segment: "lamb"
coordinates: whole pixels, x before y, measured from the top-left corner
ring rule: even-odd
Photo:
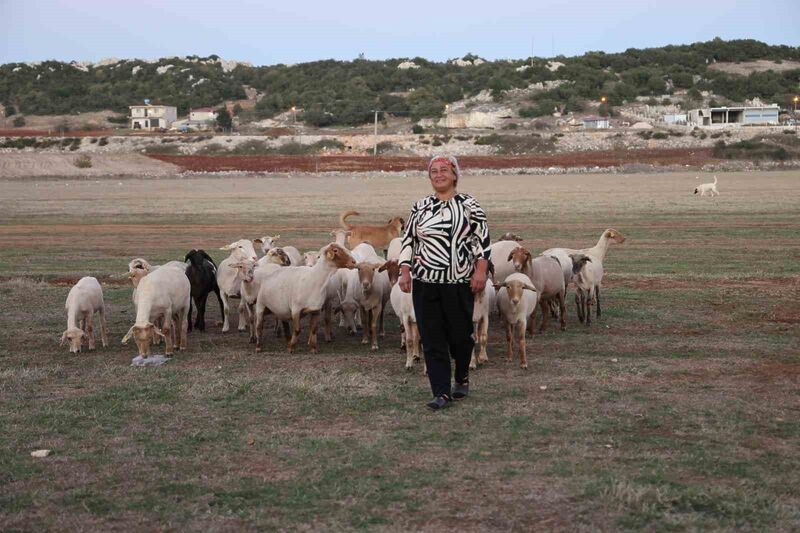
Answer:
[[[256,263],[250,259],[232,263],[229,266],[238,270],[238,275],[241,279],[241,290],[240,294],[241,300],[247,312],[246,316],[250,330],[250,342],[254,344],[256,340],[255,329],[255,307],[262,280],[277,268],[288,265],[288,263],[277,263],[269,260],[275,258],[280,258],[276,255],[270,256],[269,252]]]
[[[352,316],[351,309],[357,310],[361,316],[363,336],[362,343],[368,343],[370,332],[372,336],[372,350],[378,350],[377,335],[377,328],[380,323],[380,335],[384,336],[384,327],[383,316],[386,304],[389,299],[389,290],[388,275],[382,271],[375,273],[384,265],[385,261],[379,257],[370,243],[361,243],[350,252],[357,261],[357,271],[345,272],[346,282],[346,292],[342,301],[342,307],[347,317]]]
[[[325,303],[326,287],[329,280],[339,268],[354,268],[357,264],[348,251],[334,242],[320,249],[320,259],[314,267],[292,266],[277,269],[262,281],[257,298],[255,311],[256,317],[255,325],[256,331],[256,353],[262,350],[262,331],[265,314],[270,313],[285,321],[292,319],[292,334],[288,344],[288,352],[292,353],[297,343],[300,332],[300,318],[307,314],[311,316],[310,325],[309,347],[312,353],[317,352],[317,327],[320,311]]]
[[[713,183],[704,183],[700,185],[694,189],[694,195],[700,193],[700,196],[705,196],[707,192],[713,197],[720,194],[717,189],[717,185],[718,181],[715,174]]]
[[[593,302],[597,301],[597,317],[599,318],[601,314],[599,290],[603,274],[602,262],[596,262],[586,255],[578,253],[571,256],[573,264],[574,280],[576,288],[576,304],[578,316],[581,322],[585,322],[587,326],[591,324],[591,307]]]
[[[609,248],[612,243],[623,244],[626,239],[624,235],[615,229],[609,228],[602,233],[596,245],[592,247],[578,250],[565,248],[552,248],[544,251],[541,255],[550,255],[559,259],[564,273],[565,280],[573,280],[573,260],[571,256],[578,254],[585,255],[591,259],[593,272],[591,276],[593,285],[592,300],[598,302],[597,315],[598,319],[601,315],[600,300],[600,289],[603,272],[602,264]],[[584,322],[584,316],[585,304],[581,304],[580,294],[576,291],[575,301],[580,322]]]
[[[527,321],[531,319],[537,305],[538,294],[531,281],[524,273],[513,273],[508,276],[505,281],[494,285],[497,290],[497,304],[501,317],[505,320],[507,345],[507,357],[510,362],[513,357],[513,337],[516,336],[519,348],[520,364],[521,369],[527,369],[525,332],[527,328]]]
[[[539,256],[534,259],[529,251],[521,247],[512,251],[508,258],[512,263],[516,271],[523,273],[530,278],[538,293],[538,303],[542,313],[542,318],[539,333],[543,332],[546,328],[550,312],[550,303],[555,302],[559,308],[560,323],[562,332],[566,329],[566,317],[565,296],[566,292],[562,268],[558,259],[550,256]],[[528,326],[533,330],[533,320]]]
[[[212,258],[203,250],[191,249],[185,256],[185,261],[189,263],[185,271],[191,286],[191,296],[197,309],[197,314],[194,327],[201,331],[205,331],[205,311],[208,294],[212,292],[216,294],[222,312],[224,308],[216,279],[217,267]],[[192,306],[191,299],[188,316],[188,329],[192,332]]]
[[[121,343],[126,344],[132,335],[138,347],[139,355],[146,359],[150,354],[150,346],[154,336],[164,337],[166,344],[165,353],[171,356],[174,346],[184,351],[187,346],[188,324],[188,312],[190,301],[191,285],[185,273],[185,264],[177,262],[173,262],[162,266],[141,279],[137,288],[137,314],[135,323],[123,338]],[[155,325],[159,319],[163,319],[162,329]]]
[[[474,334],[478,351],[477,358],[474,346],[470,364],[470,369],[477,369],[478,364],[484,364],[488,362],[488,356],[486,350],[488,339],[489,316],[491,311],[496,305],[496,291],[492,282],[487,282],[483,290],[475,294],[474,298],[473,319]],[[494,279],[494,270],[493,263],[489,261],[488,271],[490,280]]]
[[[230,266],[233,263],[248,259],[254,261],[258,260],[252,241],[245,239],[241,239],[219,249],[231,251],[230,256],[222,261],[217,270],[217,283],[220,290],[223,304],[223,333],[229,331],[230,325],[229,318],[231,305],[230,300],[240,298],[241,284],[241,279],[238,275],[238,270]],[[247,318],[244,314],[245,310],[243,302],[240,301],[238,308],[239,314],[239,321],[238,330],[242,331],[246,329]]]
[[[102,347],[107,347],[107,328],[102,288],[97,279],[93,277],[82,277],[69,291],[65,305],[67,313],[67,328],[63,333],[59,344],[63,346],[68,341],[71,353],[77,353],[81,351],[82,342],[84,338],[88,341],[88,350],[95,350],[95,340],[93,326],[93,316],[96,311],[99,315]]]
[[[306,266],[313,266],[318,261],[319,257],[319,251],[308,251],[303,254],[303,261]]]
[[[386,225],[380,226],[355,226],[347,222],[347,217],[360,215],[357,211],[347,211],[340,214],[340,223],[343,229],[350,231],[349,240],[349,244],[351,248],[363,242],[368,242],[374,246],[381,249],[387,245],[392,239],[401,235],[404,227],[404,220],[400,217],[394,217],[389,220]]]
[[[516,241],[499,241],[494,243],[490,247],[490,259],[494,265],[495,273],[495,282],[498,283],[505,281],[506,277],[516,271],[510,259],[510,254],[518,248],[522,248]]]
[[[406,348],[406,370],[412,370],[415,360],[420,360],[420,337],[414,309],[412,292],[406,293],[402,291],[397,283],[400,273],[400,269],[397,259],[390,259],[381,268],[387,272],[391,288],[390,295],[390,300],[393,310],[400,320],[401,324],[401,348]],[[423,373],[426,373],[426,364],[422,357]]]

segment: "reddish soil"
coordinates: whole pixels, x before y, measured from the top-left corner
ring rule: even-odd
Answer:
[[[150,157],[179,166],[187,171],[206,172],[232,171],[277,172],[299,171],[306,172],[351,171],[399,171],[424,169],[428,158],[422,157],[383,156],[379,157],[342,155],[307,156],[279,155],[227,156],[175,155],[151,154]],[[515,156],[465,156],[458,158],[462,168],[499,169],[516,168],[579,167],[611,167],[634,163],[658,165],[680,165],[701,166],[712,160],[711,149],[647,149],[643,150],[578,152],[559,154],[546,154]]]
[[[0,129],[0,137],[99,137],[115,135],[114,130],[74,130],[66,131],[63,135],[55,130],[47,131],[48,130],[18,129]]]

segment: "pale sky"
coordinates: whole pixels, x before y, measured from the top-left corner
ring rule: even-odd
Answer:
[[[800,2],[796,0],[637,0],[577,1],[486,0],[482,2],[421,0],[382,1],[236,0],[219,1],[150,0],[0,0],[0,63],[48,60],[96,60],[107,57],[134,58],[216,54],[226,59],[249,61],[256,65],[305,62],[320,59],[353,59],[363,52],[368,60],[420,56],[439,62],[471,52],[488,59],[529,57],[532,48],[536,56],[579,55],[592,49],[609,52],[709,40],[717,36],[724,39],[751,38],[771,44],[800,45]]]

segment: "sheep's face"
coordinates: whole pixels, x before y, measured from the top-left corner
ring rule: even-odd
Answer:
[[[525,289],[535,292],[537,290],[532,286],[522,281],[516,280],[509,280],[501,284],[495,285],[495,288],[498,290],[502,288],[506,289],[508,298],[514,308],[521,303]]]
[[[280,237],[280,235],[273,236],[265,236],[253,240],[253,243],[260,246],[264,254],[276,246],[275,243]]]
[[[377,263],[358,263],[357,267],[358,269],[359,281],[364,292],[367,293],[371,291],[374,279],[375,271],[383,267],[383,264]]]
[[[137,346],[139,355],[146,359],[150,354],[150,348],[155,335],[156,336],[165,337],[164,333],[153,324],[149,322],[143,325],[133,325],[122,341],[123,344],[127,344],[128,340],[133,337]]]
[[[282,266],[288,266],[292,263],[287,253],[283,249],[279,248],[272,248],[267,251],[266,256],[269,262],[281,265]]]
[[[242,260],[247,259],[251,259],[254,261],[258,260],[252,241],[245,239],[241,239],[223,247],[219,249],[230,251],[232,257]]]
[[[613,240],[616,244],[621,244],[625,242],[625,236],[621,233],[614,229],[610,229],[606,231],[606,235],[608,239]]]
[[[522,247],[518,247],[511,252],[508,259],[512,264],[516,272],[524,272],[529,263],[532,261],[532,256],[530,252]]]
[[[239,274],[244,282],[248,283],[252,282],[254,278],[254,274],[257,263],[253,261],[244,261],[240,262],[232,263],[230,266],[237,269]]]
[[[64,345],[65,343],[69,343],[71,353],[78,353],[81,351],[82,341],[86,334],[79,328],[70,328],[63,332],[60,345]]]
[[[352,255],[343,247],[335,243],[332,243],[323,249],[325,259],[338,268],[346,268],[351,269],[356,268],[357,264]]]
[[[304,261],[306,266],[312,266],[318,262],[319,258],[319,252],[308,252],[304,253]]]
[[[400,269],[398,261],[395,258],[384,263],[378,270],[380,272],[386,271],[388,274],[390,285],[393,286],[396,284],[399,279],[400,273]]]

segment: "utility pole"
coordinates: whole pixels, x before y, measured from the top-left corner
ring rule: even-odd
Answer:
[[[377,155],[377,139],[378,119],[378,115],[379,111],[377,110],[373,110],[374,112],[374,137],[373,156],[376,157]]]

